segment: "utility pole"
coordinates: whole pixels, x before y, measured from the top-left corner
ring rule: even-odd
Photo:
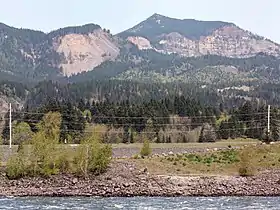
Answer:
[[[270,105],[268,105],[268,121],[267,124],[268,122],[267,126],[268,136],[269,138],[270,132]]]
[[[9,146],[10,150],[12,147],[12,107],[10,102],[9,118],[9,126],[10,130],[9,128],[10,133]]]

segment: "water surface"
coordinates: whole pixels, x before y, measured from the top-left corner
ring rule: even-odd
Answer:
[[[199,197],[169,198],[153,197],[155,198],[147,197],[123,198],[86,198],[82,197],[62,198],[40,197],[26,197],[24,198],[0,198],[0,209],[46,209],[50,210],[55,209],[77,209],[81,210],[86,209],[103,209],[144,210],[155,210],[159,209],[174,210],[189,210],[222,210],[228,209],[232,210],[253,209],[260,209],[264,210],[268,209],[273,210],[280,210],[280,197]]]

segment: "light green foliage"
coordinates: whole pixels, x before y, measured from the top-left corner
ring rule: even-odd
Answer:
[[[31,161],[37,162],[41,169],[40,169],[42,174],[45,175],[50,175],[57,172],[58,169],[56,168],[55,164],[57,157],[56,153],[59,152],[55,150],[57,150],[57,146],[59,142],[60,132],[61,119],[61,115],[62,114],[58,113],[49,112],[44,116],[42,120],[39,124],[38,126],[39,130],[35,135],[32,141],[33,151],[33,160]],[[37,165],[34,166],[37,167]]]
[[[14,124],[12,132],[13,139],[13,143],[17,145],[21,144],[22,142],[27,141],[31,139],[34,133],[32,132],[30,127],[28,123],[24,122],[18,122],[20,123],[15,123],[15,126]]]
[[[92,115],[90,111],[91,110],[86,109],[83,113],[83,116],[90,122],[92,119]]]
[[[107,168],[110,162],[112,155],[112,147],[109,145],[105,145],[101,143],[101,136],[99,131],[95,129],[92,134],[85,136],[80,145],[76,156],[75,159],[75,164],[77,168],[77,173],[81,175],[86,176],[91,172],[97,175],[104,172]]]
[[[72,159],[71,155],[72,157],[74,154],[70,152],[64,151],[63,151],[59,153],[58,156],[56,163],[57,167],[58,168],[60,173],[71,173],[74,169],[74,167]]]
[[[20,154],[18,154],[12,157],[8,160],[6,170],[6,174],[9,179],[17,179],[22,177],[26,175],[27,175],[29,170],[24,158],[23,158],[24,156]]]
[[[215,153],[207,154],[203,155],[199,154],[189,154],[172,156],[166,157],[165,159],[171,162],[176,161],[176,162],[183,161],[187,161],[190,163],[200,163],[209,165],[214,164],[233,164],[239,162],[238,153],[236,150],[232,149],[228,150],[227,150]]]
[[[143,147],[141,148],[140,155],[143,156],[148,156],[152,153],[152,149],[151,149],[149,140],[145,139],[147,140],[144,140]]]
[[[39,124],[38,127],[44,136],[46,140],[48,140],[53,143],[55,144],[59,143],[61,121],[62,121],[61,115],[62,114],[58,113],[49,112],[44,116],[42,120]]]
[[[19,178],[26,175],[34,176],[39,175],[48,176],[57,173],[59,169],[56,167],[56,163],[58,156],[57,146],[59,141],[60,128],[61,120],[61,115],[58,113],[54,113],[50,112],[45,115],[41,121],[38,126],[39,131],[34,135],[31,141],[32,145],[32,151],[29,155],[24,149],[20,149],[16,156],[11,157],[7,164],[7,170],[6,172],[8,177],[13,179],[15,178]]]
[[[77,151],[71,153],[61,145],[59,145],[59,140],[61,119],[61,115],[58,113],[53,113],[51,112],[46,114],[38,125],[39,131],[33,136],[32,143],[32,149],[30,153],[23,149],[19,150],[17,155],[11,157],[7,164],[7,176],[11,179],[16,179],[25,176],[48,176],[59,173],[70,173],[74,172],[83,176],[88,176],[89,173],[98,174],[105,172],[110,162],[112,154],[112,150],[111,146],[102,144],[101,141],[102,137],[98,131],[101,127],[97,126],[90,135],[85,135]]]

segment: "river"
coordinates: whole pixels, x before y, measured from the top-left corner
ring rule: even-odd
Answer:
[[[46,209],[50,210],[55,209],[77,209],[81,210],[86,209],[105,209],[142,210],[155,210],[159,209],[174,210],[178,209],[193,210],[227,210],[225,209],[235,210],[250,209],[273,210],[280,209],[280,197],[183,197],[176,198],[146,197],[124,198],[94,198],[74,197],[62,198],[40,197],[30,197],[20,198],[0,198],[0,209],[36,209],[41,210]]]

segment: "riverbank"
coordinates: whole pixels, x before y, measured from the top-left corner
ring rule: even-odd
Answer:
[[[3,172],[0,176],[0,196],[91,196],[114,197],[149,196],[165,196],[169,197],[180,196],[280,196],[280,169],[275,169],[259,172],[254,176],[250,177],[230,176],[213,176],[207,175],[183,176],[175,175],[171,176],[150,174],[146,169],[138,169],[133,162],[127,161],[113,161],[106,173],[99,176],[89,176],[87,179],[83,178],[78,178],[71,174],[65,175],[55,175],[47,179],[43,178],[24,178],[17,180],[8,180]]]
[[[153,154],[157,154],[161,155],[163,154],[167,154],[171,152],[175,154],[181,153],[199,153],[207,151],[207,149],[211,150],[216,149],[227,149],[229,145],[233,148],[237,148],[242,147],[246,145],[253,145],[260,144],[260,141],[253,139],[234,139],[232,140],[227,140],[219,141],[212,143],[164,143],[151,143],[150,145],[153,151]],[[112,144],[112,158],[118,158],[131,157],[138,154],[143,145],[140,143],[136,143],[132,144]],[[16,154],[18,149],[18,145],[12,145],[12,147],[10,150],[8,145],[0,145],[0,153],[2,156],[2,161],[7,161],[10,156]],[[76,149],[78,145],[72,145],[62,145],[63,148],[65,148],[71,152]],[[26,150],[29,150],[30,145],[25,145]]]

